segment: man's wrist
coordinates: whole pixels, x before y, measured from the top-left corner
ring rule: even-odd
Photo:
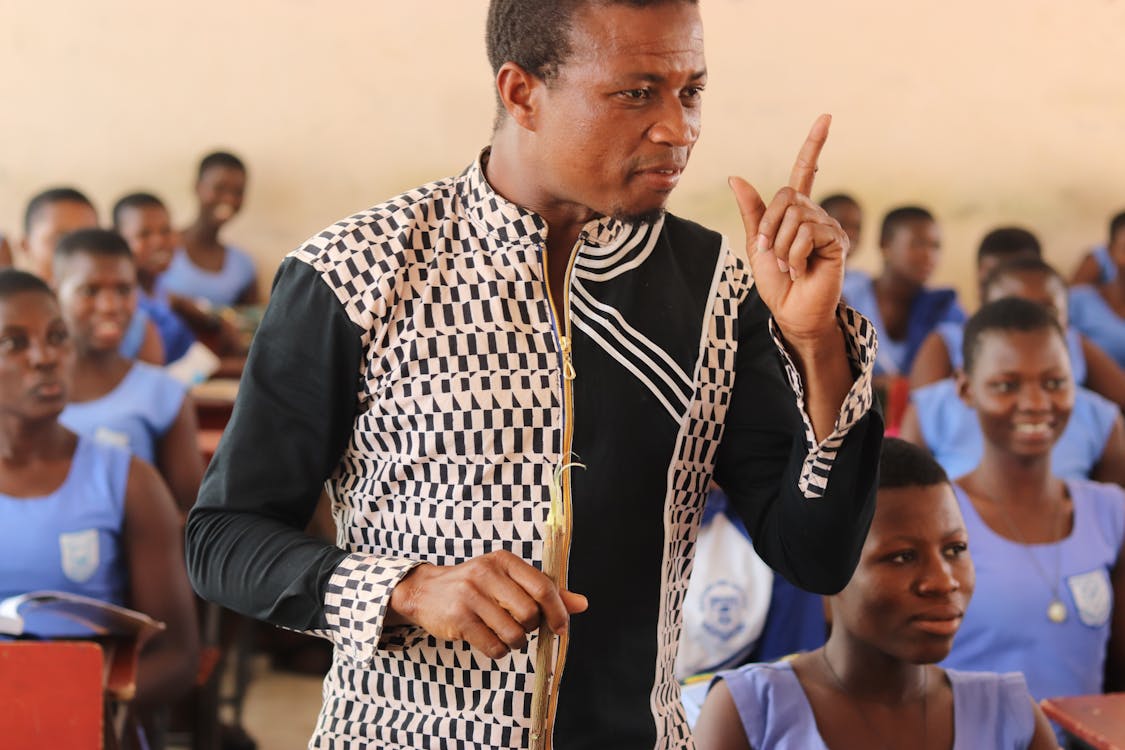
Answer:
[[[410,570],[392,589],[385,618],[385,624],[389,626],[410,625],[416,624],[415,618],[420,590],[421,578],[426,577],[426,571],[434,566],[423,562]]]

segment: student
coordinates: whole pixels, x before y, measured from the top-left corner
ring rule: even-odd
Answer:
[[[850,264],[860,246],[863,213],[857,201],[849,195],[842,193],[837,193],[828,196],[820,201],[820,205],[829,216],[837,221],[849,239],[849,246],[846,262]],[[842,296],[848,297],[850,289],[870,283],[870,274],[849,265],[846,269]]]
[[[137,609],[165,623],[167,627],[145,644],[140,654],[137,682],[137,702],[142,708],[170,701],[193,685],[199,643],[194,608],[184,564],[181,526],[174,505],[158,474],[148,465],[119,448],[72,433],[57,420],[68,397],[68,377],[75,351],[54,295],[42,280],[23,271],[0,270],[0,554],[0,598],[46,589],[81,594]]]
[[[923,450],[891,437],[884,442],[875,515],[854,576],[843,592],[829,598],[833,627],[826,646],[786,662],[750,665],[717,677],[692,733],[698,750],[817,750],[870,747],[952,748],[959,750],[1056,747],[1049,723],[1032,700],[1022,675],[964,672],[936,666],[949,652],[974,590],[975,574],[966,530],[945,473]]]
[[[1108,353],[1121,367],[1125,368],[1125,273],[1121,273],[1125,266],[1125,211],[1111,219],[1108,252],[1118,270],[1115,279],[1093,286],[1077,286],[1072,289],[1070,297],[1070,313],[1072,325]]]
[[[13,257],[11,247],[6,236],[0,233],[0,267],[6,268],[13,266]]]
[[[984,281],[997,267],[1017,259],[1040,259],[1042,254],[1040,243],[1034,234],[1020,227],[1002,227],[990,231],[982,240],[977,251],[976,269],[979,298],[982,304],[988,299]],[[960,352],[960,337],[963,321],[950,321],[939,324],[924,340],[910,371],[910,387],[916,388],[952,375],[959,362]]]
[[[222,229],[241,209],[247,176],[246,168],[239,158],[227,152],[215,152],[204,157],[200,164],[195,189],[200,209],[195,221],[181,232],[183,247],[177,249],[167,270],[160,278],[159,286],[173,297],[174,307],[176,298],[202,299],[217,307],[255,304],[259,301],[255,269],[251,258],[245,251],[223,243],[219,236]]]
[[[1023,672],[1034,698],[1092,694],[1125,687],[1125,493],[1121,487],[1079,479],[1062,479],[1053,468],[1051,451],[1066,425],[1075,397],[1064,337],[1056,319],[1041,306],[1019,299],[1003,299],[984,306],[965,326],[965,373],[957,378],[961,396],[976,411],[985,441],[980,466],[956,482],[955,490],[973,546],[978,573],[978,595],[970,606],[946,664],[955,668]]]
[[[984,444],[976,414],[959,396],[956,380],[948,378],[914,390],[901,424],[901,436],[930,450],[946,472],[955,477],[968,473],[980,463]],[[1125,483],[1125,429],[1119,405],[1083,387],[1076,387],[1069,420],[1053,450],[1053,465],[1057,475],[1068,478],[1093,478],[1101,481]],[[1053,269],[1037,260],[1019,260],[996,269],[986,283],[986,301],[1016,297],[1039,305],[1066,325],[1066,288]],[[1079,336],[1067,336],[1071,376],[1086,374],[1087,362]],[[963,342],[958,341],[958,350],[963,349]]]
[[[875,371],[878,376],[906,376],[910,371],[916,354],[923,341],[941,322],[963,322],[964,314],[957,302],[955,291],[947,288],[929,288],[925,286],[936,267],[941,251],[940,229],[927,209],[911,206],[893,209],[884,217],[880,235],[880,246],[884,261],[883,272],[869,283],[853,285],[845,296],[848,303],[872,322],[878,332],[879,348]]]
[[[1100,244],[1091,249],[1084,257],[1070,278],[1070,284],[1074,286],[1085,285],[1096,285],[1116,280],[1117,274],[1117,266],[1110,255],[1108,245]]]
[[[112,214],[113,228],[128,242],[136,267],[138,308],[144,310],[156,326],[163,344],[166,361],[171,363],[180,359],[196,340],[190,328],[172,309],[166,295],[157,290],[157,279],[169,267],[175,247],[175,236],[168,211],[160,199],[149,193],[133,193],[123,197],[114,205]]]
[[[71,401],[59,419],[69,428],[98,439],[119,444],[147,462],[155,464],[167,482],[180,509],[186,513],[194,503],[203,474],[202,459],[197,446],[197,427],[194,406],[184,386],[161,369],[123,357],[119,351],[120,342],[136,304],[136,272],[127,243],[118,235],[110,230],[88,229],[63,236],[56,248],[55,276],[59,303],[78,352]]]
[[[50,285],[52,280],[54,248],[60,237],[72,231],[98,227],[98,215],[92,203],[82,192],[70,187],[57,187],[40,192],[29,201],[24,218],[25,235],[20,244],[20,266],[43,279]],[[121,347],[124,356],[159,365],[164,363],[164,353],[159,334],[144,313],[132,317]]]

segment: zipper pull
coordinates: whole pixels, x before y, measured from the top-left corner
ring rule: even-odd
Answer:
[[[576,378],[576,373],[573,365],[570,339],[564,335],[559,337],[563,359],[563,378],[568,381],[572,381]]]

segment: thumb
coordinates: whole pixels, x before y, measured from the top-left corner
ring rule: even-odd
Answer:
[[[746,235],[746,244],[748,248],[755,242],[760,222],[766,210],[765,204],[756,189],[741,177],[730,177],[727,182],[733,193],[739,209]]]
[[[583,595],[566,590],[561,590],[560,595],[567,610],[571,614],[584,612],[588,607],[588,599]]]

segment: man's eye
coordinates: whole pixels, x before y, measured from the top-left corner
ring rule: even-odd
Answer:
[[[620,95],[624,98],[636,101],[640,101],[650,98],[651,94],[651,90],[646,88],[642,88],[640,89],[635,89],[620,91]]]

